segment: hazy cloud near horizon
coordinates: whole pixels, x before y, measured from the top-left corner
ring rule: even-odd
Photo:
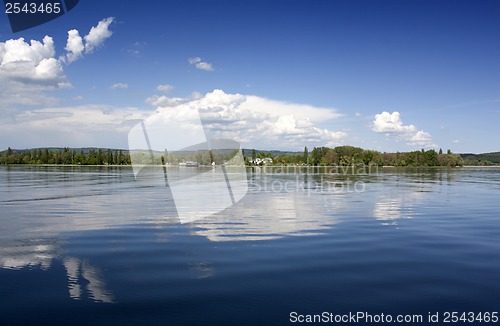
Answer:
[[[114,147],[114,141],[120,147],[126,147],[127,132],[142,119],[170,119],[182,123],[182,117],[189,112],[199,113],[205,130],[214,137],[236,140],[244,147],[275,149],[299,150],[306,146],[336,146],[347,136],[347,132],[324,129],[318,126],[318,122],[336,119],[342,116],[334,108],[323,108],[307,105],[277,101],[251,95],[229,94],[221,90],[215,90],[204,95],[195,94],[192,98],[178,98],[162,96],[152,96],[145,101],[157,107],[155,111],[147,111],[136,108],[121,108],[103,105],[83,105],[72,107],[56,107],[24,111],[14,111],[0,120],[0,132],[1,146],[22,147],[59,146],[87,146]]]
[[[126,148],[126,135],[133,126],[147,117],[150,113],[134,108],[120,108],[102,105],[82,105],[71,107],[57,107],[24,111],[11,110],[8,115],[4,115],[0,120],[0,149],[9,147],[16,148],[53,147],[115,147]]]

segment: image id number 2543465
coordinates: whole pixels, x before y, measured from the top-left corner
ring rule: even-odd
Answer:
[[[6,10],[5,11],[6,14],[18,14],[22,13],[29,14],[57,14],[61,12],[61,4],[58,2],[35,3],[31,3],[23,2],[25,3],[13,2],[6,2],[5,5]]]

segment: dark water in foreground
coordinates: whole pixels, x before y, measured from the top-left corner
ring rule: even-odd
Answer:
[[[359,312],[396,316],[400,314],[423,315],[424,326],[429,314],[439,313],[439,324],[444,324],[444,314],[451,311],[480,313],[500,311],[500,169],[387,170],[365,175],[294,175],[252,176],[249,192],[241,202],[216,215],[190,223],[178,223],[170,194],[163,186],[136,182],[129,168],[61,167],[0,167],[0,325],[22,324],[115,325],[278,325],[290,323],[290,312],[306,315],[327,312],[340,315]]]

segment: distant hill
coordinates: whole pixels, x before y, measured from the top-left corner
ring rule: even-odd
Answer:
[[[481,163],[485,163],[490,162],[493,164],[500,164],[500,152],[490,152],[492,153],[472,154],[473,153],[460,154],[460,155],[466,164],[467,165],[478,165],[476,164],[467,164],[468,162],[472,163],[476,162]]]
[[[100,149],[103,151],[107,151],[108,149],[114,152],[117,152],[121,150],[124,153],[128,153],[128,150],[124,149],[107,148],[91,147],[86,147],[82,148],[67,148],[71,151],[73,151],[77,153],[82,153],[86,155],[88,155],[89,154],[91,150],[96,151]],[[57,152],[62,152],[66,149],[63,147],[45,147],[41,148],[19,149],[14,149],[12,150],[20,154],[36,150],[43,150],[47,149],[48,151]],[[4,151],[0,151],[0,153],[3,153],[7,151],[5,149]]]
[[[303,153],[304,152],[290,151],[270,150],[263,150],[255,149],[256,153],[264,152],[266,153],[270,153],[272,157],[282,155],[287,155]],[[252,149],[242,149],[242,152],[244,156],[249,157],[252,155]]]

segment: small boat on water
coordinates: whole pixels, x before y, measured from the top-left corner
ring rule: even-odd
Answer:
[[[192,167],[197,167],[200,165],[197,162],[193,161],[184,161],[186,162],[181,162],[180,161],[179,166]]]

